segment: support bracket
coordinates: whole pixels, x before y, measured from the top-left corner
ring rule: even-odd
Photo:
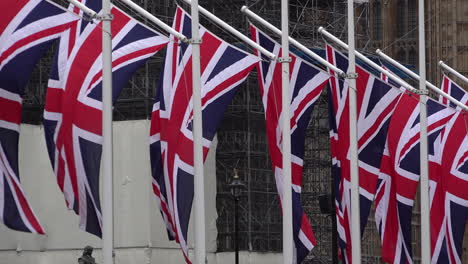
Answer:
[[[421,89],[416,89],[415,94],[422,95],[429,95],[429,90],[427,89],[419,90]]]
[[[278,60],[278,62],[283,63],[288,63],[292,62],[292,58],[290,57],[279,57]]]
[[[97,19],[103,21],[112,21],[114,19],[114,15],[110,13],[109,14],[99,15],[96,16]]]
[[[188,43],[194,45],[192,44],[196,44],[200,45],[202,43],[202,39],[201,38],[197,39],[192,39],[194,38],[190,39],[189,38]]]
[[[351,73],[346,73],[345,76],[346,79],[356,79],[358,78],[358,74],[354,72],[349,72]]]

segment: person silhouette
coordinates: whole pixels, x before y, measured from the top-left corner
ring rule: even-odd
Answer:
[[[97,264],[95,261],[94,257],[92,257],[93,247],[89,246],[86,246],[83,251],[83,252],[82,256],[78,258],[78,264]]]

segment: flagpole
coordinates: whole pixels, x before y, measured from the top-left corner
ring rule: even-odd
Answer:
[[[420,180],[421,224],[421,263],[430,263],[431,258],[430,239],[429,198],[429,182],[428,159],[428,149],[427,126],[427,112],[426,101],[427,97],[426,82],[426,66],[425,41],[424,8],[424,0],[419,0],[419,4],[418,8],[419,12],[418,18],[419,22],[419,60],[420,82],[419,81],[420,101]]]
[[[193,94],[192,98],[193,106],[193,130],[194,152],[194,184],[195,216],[195,264],[205,264],[206,257],[205,234],[205,210],[204,187],[203,157],[202,134],[202,117],[201,94],[200,61],[200,48],[201,40],[199,34],[199,17],[198,0],[193,0],[191,3],[191,11],[192,23],[191,27],[192,33],[192,38],[190,41],[192,48],[192,80]]]
[[[159,27],[168,33],[173,35],[177,38],[183,42],[188,42],[186,36],[175,30],[171,27],[150,13],[146,10],[130,0],[119,0],[147,19],[154,23]],[[75,0],[70,0],[73,1],[77,1]]]
[[[377,48],[376,53],[385,60],[401,70],[407,74],[411,77],[417,80],[421,80],[419,75],[418,75],[401,64],[384,53],[379,49],[378,50]],[[468,112],[468,106],[465,105],[459,101],[443,91],[442,90],[426,80],[425,81],[425,85],[433,91],[440,95],[444,97],[462,109],[463,109]]]
[[[199,6],[199,11],[210,20],[215,23],[217,24],[225,30],[237,37],[253,48],[258,50],[258,51],[266,56],[271,60],[275,60],[276,56],[251,39],[247,37],[237,30],[216,16],[205,9],[201,6]],[[193,1],[189,0],[182,0],[188,4],[192,4]]]
[[[294,39],[288,35],[289,42],[307,55],[316,60],[323,65],[331,69],[336,73],[341,76],[345,76],[345,73],[334,65],[330,63],[319,55],[314,52]],[[255,20],[278,36],[282,36],[282,31],[277,28],[268,22],[264,19],[253,12],[246,6],[242,6],[241,11],[250,18]]]
[[[110,9],[110,0],[102,0],[102,10],[103,14],[102,19],[103,23],[102,30],[102,58],[103,62],[102,83],[102,97],[103,109],[102,118],[103,148],[102,161],[103,185],[103,208],[102,213],[103,225],[102,223],[103,230],[102,234],[103,242],[103,264],[114,264],[114,259],[113,206],[113,165],[112,110],[112,46],[111,23],[112,17]]]
[[[76,0],[68,0],[68,2],[69,2],[80,9],[81,10],[91,18],[95,18],[97,17],[97,13],[93,10],[87,7],[87,6]]]
[[[373,68],[386,75],[394,81],[409,91],[414,92],[418,90],[413,87],[391,72],[383,68],[356,50],[354,55]],[[344,42],[339,39],[324,29],[323,27],[319,27],[318,32],[325,36],[327,38],[331,40],[343,48],[348,50],[349,46]]]
[[[281,57],[278,61],[282,63],[282,112],[281,116],[282,128],[282,154],[283,194],[282,204],[283,214],[283,264],[293,264],[293,238],[292,215],[292,195],[291,172],[291,150],[290,103],[291,103],[289,87],[289,70],[291,59],[289,56],[289,19],[288,10],[289,0],[281,0],[281,22],[282,34],[281,38],[282,44],[282,50]]]
[[[464,82],[468,84],[468,78],[458,72],[454,69],[449,66],[442,61],[439,61],[438,65],[443,69],[444,69],[449,72],[453,74],[458,78]]]
[[[351,231],[352,263],[361,263],[361,242],[360,219],[359,187],[358,157],[357,130],[357,115],[356,82],[357,77],[355,61],[355,42],[354,19],[354,0],[348,0],[348,39],[349,51],[348,49],[349,62],[347,78],[349,83],[348,85],[349,97],[349,113],[350,143],[350,167],[351,189]]]

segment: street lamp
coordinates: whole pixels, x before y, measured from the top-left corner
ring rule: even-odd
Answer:
[[[332,249],[333,247],[332,254],[332,262],[333,264],[338,263],[338,253],[337,255],[338,249],[337,238],[338,236],[336,226],[336,221],[334,201],[334,193],[330,194],[323,194],[318,196],[319,204],[320,211],[321,213],[331,217],[332,225]]]
[[[238,174],[236,169],[234,169],[234,174],[233,179],[229,185],[230,189],[231,189],[231,193],[234,199],[234,205],[235,209],[234,214],[234,233],[235,253],[235,264],[239,264],[239,253],[238,232],[238,203],[240,199],[242,191],[245,187],[245,186],[239,178]]]

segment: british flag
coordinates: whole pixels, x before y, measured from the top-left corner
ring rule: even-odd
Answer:
[[[81,229],[100,237],[101,233],[101,215],[99,193],[99,178],[102,136],[102,23],[95,21],[80,20],[61,36],[60,43],[56,53],[54,65],[52,69],[48,87],[44,115],[44,125],[47,145],[51,162],[60,188],[64,194],[67,207],[74,210],[80,217],[79,225]],[[112,6],[111,12],[114,17],[112,21],[112,76],[113,98],[114,103],[122,89],[134,72],[159,50],[167,44],[167,38],[139,23],[117,8]],[[96,0],[81,1],[99,14],[101,10],[101,0]],[[76,8],[70,8],[82,15]]]
[[[401,94],[400,90],[388,84],[359,67],[355,67],[358,77],[356,81],[358,141],[360,210],[361,234],[364,230],[376,190],[381,159],[384,149],[389,122],[397,102]],[[340,249],[345,263],[351,263],[351,251],[350,210],[351,206],[350,193],[349,114],[349,106],[348,93],[350,88],[347,82],[331,76],[329,101],[330,113],[330,134],[332,161],[332,170],[335,180],[335,184],[337,225]],[[326,48],[328,61],[344,71],[348,72],[348,59],[329,45]],[[330,70],[331,75],[335,73]]]
[[[290,112],[291,138],[291,163],[293,220],[294,258],[293,263],[301,263],[317,243],[308,219],[302,207],[301,200],[302,177],[304,149],[306,130],[309,124],[314,106],[322,91],[328,83],[329,75],[290,52],[290,82],[291,108]],[[266,127],[270,155],[279,195],[282,202],[283,185],[282,164],[282,128],[280,120],[282,115],[282,78],[281,63],[274,61],[270,61],[264,56],[262,61],[257,64],[257,73],[260,91],[265,111]],[[281,46],[251,24],[251,38],[263,47],[277,56],[281,56]],[[260,56],[257,50],[257,55]]]
[[[9,228],[20,231],[44,234],[44,231],[28,203],[20,183],[18,157],[18,145],[21,117],[22,97],[24,93],[24,88],[35,65],[52,44],[54,40],[58,38],[61,32],[67,28],[76,18],[58,6],[45,0],[2,0],[0,4],[2,15],[0,19],[0,220]]]
[[[446,75],[445,74],[442,81],[441,90],[450,95],[455,99],[459,101],[463,99],[467,92],[464,90]],[[450,107],[456,108],[456,105],[452,102],[451,102],[446,98],[442,96],[439,97],[439,102],[445,105],[452,106]]]
[[[401,87],[401,90],[404,91],[400,84],[392,78],[386,75],[385,73],[381,72],[380,75],[380,79],[385,82],[391,85],[392,86],[397,87]],[[381,65],[382,68],[387,71],[393,74],[393,76],[397,76],[397,75],[389,70],[385,65]]]
[[[394,263],[413,263],[411,243],[411,222],[412,210],[419,180],[420,170],[420,154],[419,149],[420,135],[419,112],[419,96],[407,92],[401,97],[395,110],[389,126],[385,151],[380,170],[378,192],[375,205],[377,226],[382,239],[382,257],[385,262]],[[436,148],[436,143],[447,122],[455,112],[431,99],[428,99],[426,103],[428,115],[428,144],[429,154],[433,155]]]
[[[468,196],[464,193],[462,188],[467,188],[468,172],[468,166],[466,166],[466,159],[468,155],[468,146],[466,120],[466,113],[458,109],[439,136],[433,155],[430,156],[431,160],[431,193],[431,237],[432,263],[461,263],[461,250],[463,242],[463,235],[468,215]],[[468,104],[468,94],[460,87],[446,76],[444,76],[441,89],[464,104]],[[455,109],[456,106],[445,98],[441,96],[439,102]]]
[[[192,52],[191,45],[179,42],[175,37],[171,36],[159,85],[153,108],[150,137],[150,147],[153,181],[153,189],[156,196],[162,216],[166,223],[169,239],[174,240],[180,244],[185,260],[189,264],[187,237],[188,227],[194,191],[193,144],[192,65]],[[200,26],[200,38],[202,39],[200,60],[201,66],[203,149],[205,159],[224,112],[240,85],[246,78],[254,66],[258,62],[258,58],[243,51],[223,41]],[[191,18],[184,10],[178,7],[174,19],[173,28],[187,37],[191,38]]]

